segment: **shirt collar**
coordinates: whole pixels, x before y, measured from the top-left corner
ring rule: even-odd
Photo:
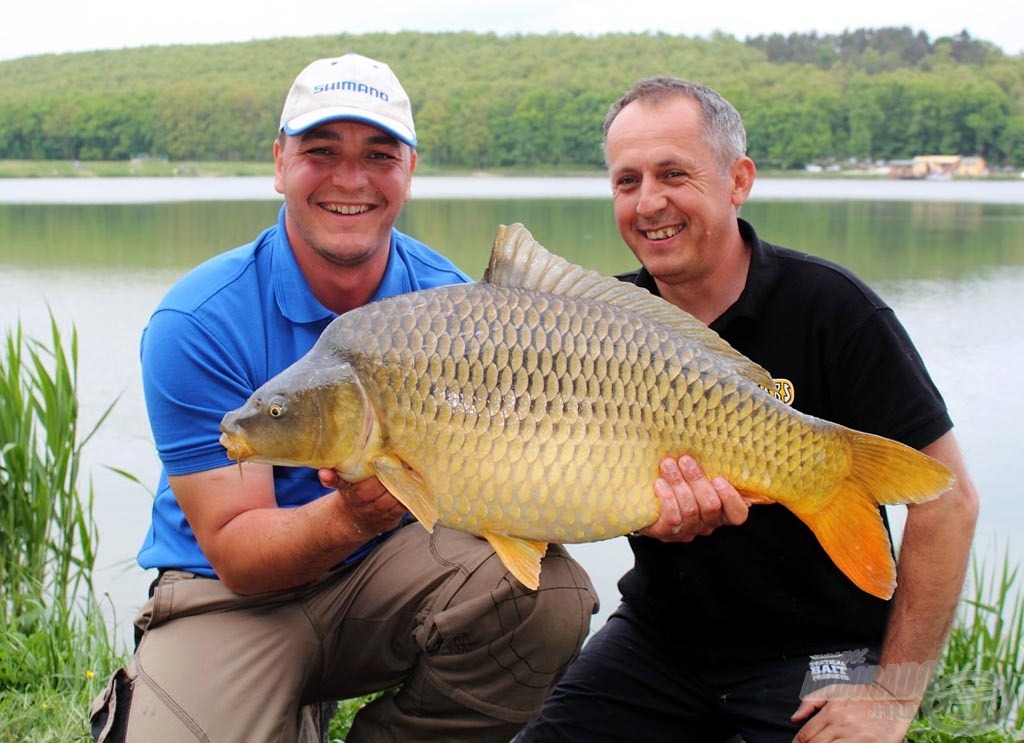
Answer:
[[[751,224],[745,220],[738,219],[740,233],[745,243],[751,249],[751,255],[746,282],[743,290],[737,300],[711,324],[712,328],[719,332],[732,322],[741,318],[756,319],[761,315],[762,309],[775,284],[778,274],[778,258],[775,246],[761,240]]]

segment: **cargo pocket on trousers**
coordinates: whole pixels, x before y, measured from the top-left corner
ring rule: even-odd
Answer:
[[[105,689],[94,701],[90,710],[91,735],[96,743],[125,743],[127,721],[135,681],[129,679],[125,669],[119,668],[111,676]]]

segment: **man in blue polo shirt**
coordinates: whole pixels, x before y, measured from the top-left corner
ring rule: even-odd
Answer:
[[[92,710],[96,739],[153,743],[192,741],[294,741],[315,739],[318,703],[390,689],[357,715],[348,741],[507,740],[539,710],[543,698],[577,653],[597,598],[585,574],[560,547],[550,548],[538,592],[527,592],[510,577],[485,541],[443,528],[431,535],[407,519],[405,509],[374,478],[349,486],[330,472],[231,462],[219,442],[219,420],[266,381],[306,353],[332,319],[353,308],[395,294],[469,280],[452,262],[393,227],[407,200],[417,159],[415,131],[408,97],[388,65],[357,55],[315,61],[298,76],[287,97],[274,150],[276,189],[285,197],[278,221],[249,244],[217,256],[190,272],[162,299],[143,335],[141,355],[146,403],[163,470],[139,564],[160,571],[151,597],[135,619],[140,639],[130,667],[117,671]]]

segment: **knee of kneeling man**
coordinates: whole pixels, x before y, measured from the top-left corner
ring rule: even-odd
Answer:
[[[534,592],[519,586],[523,592],[515,601],[516,614],[521,618],[518,632],[535,633],[538,639],[537,652],[575,656],[589,632],[591,617],[599,608],[598,596],[585,570],[560,546],[553,544],[543,562],[539,588]]]

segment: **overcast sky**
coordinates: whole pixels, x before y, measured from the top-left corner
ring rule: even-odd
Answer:
[[[654,31],[703,37],[718,29],[740,39],[757,34],[801,32],[839,33],[846,29],[908,26],[934,39],[967,30],[971,37],[991,41],[1013,56],[1024,51],[1024,11],[1019,0],[975,0],[963,4],[916,0],[855,0],[846,4],[818,0],[731,0],[530,0],[491,2],[484,0],[394,0],[362,3],[351,0],[247,0],[171,0],[154,4],[136,0],[20,0],[8,3],[0,16],[0,60],[39,54],[157,45],[204,43],[340,33],[415,31],[572,32],[586,34],[634,31]]]

